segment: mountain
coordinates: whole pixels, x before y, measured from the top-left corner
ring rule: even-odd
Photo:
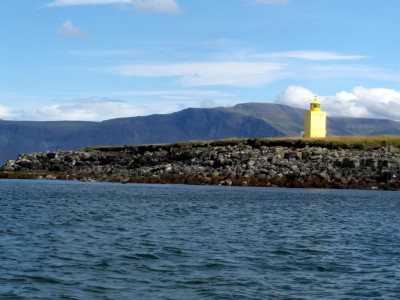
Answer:
[[[0,121],[0,163],[4,163],[8,159],[15,159],[18,154],[27,152],[64,150],[81,148],[93,145],[119,145],[165,143],[201,140],[211,140],[231,138],[300,136],[303,129],[304,115],[305,110],[282,105],[267,103],[244,103],[232,107],[206,108],[208,109],[192,108],[169,114],[113,119],[100,122],[66,121],[43,122],[27,121]],[[400,122],[382,119],[348,118],[328,117],[327,126],[328,135],[400,135]]]

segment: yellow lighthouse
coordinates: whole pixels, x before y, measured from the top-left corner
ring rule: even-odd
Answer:
[[[310,104],[310,110],[305,112],[304,131],[304,138],[324,138],[326,135],[326,112],[321,111],[321,106],[319,102],[316,97]]]

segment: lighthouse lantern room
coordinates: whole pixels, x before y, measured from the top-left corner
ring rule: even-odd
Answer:
[[[326,135],[326,112],[321,111],[321,105],[316,96],[310,104],[310,110],[305,112],[304,131],[304,138],[324,138]]]

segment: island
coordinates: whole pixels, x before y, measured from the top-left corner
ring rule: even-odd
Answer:
[[[108,146],[96,146],[77,150],[20,154],[16,160],[9,160],[0,169],[0,179],[54,179],[111,182],[134,183],[158,183],[245,186],[317,188],[362,189],[400,190],[400,139],[396,137],[365,137],[357,138],[300,139],[283,138],[271,139],[234,139],[214,141],[203,141],[154,145]]]

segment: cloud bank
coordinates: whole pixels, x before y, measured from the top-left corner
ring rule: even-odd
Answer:
[[[121,93],[120,96],[138,100],[138,103],[96,97],[90,98],[82,98],[60,101],[50,105],[44,105],[33,109],[17,110],[10,107],[0,105],[0,119],[17,120],[55,121],[64,120],[100,121],[115,118],[141,116],[176,112],[189,107],[197,108],[202,107],[232,106],[239,103],[243,103],[243,99],[237,99],[234,94],[228,94],[217,91],[190,90],[184,90],[149,91],[136,91]],[[321,102],[322,108],[329,116],[367,118],[382,118],[400,121],[400,91],[384,88],[366,88],[361,86],[355,87],[349,91],[340,91],[333,95],[317,95],[305,87],[297,86],[289,86],[274,100],[275,104],[282,104],[305,109],[309,109],[309,104],[316,95]]]
[[[116,66],[108,69],[108,71],[118,75],[144,77],[178,77],[180,84],[186,87],[199,86],[227,86],[250,87],[269,83],[284,75],[279,73],[282,69],[282,65],[276,63],[258,62],[193,62],[191,63],[150,64],[137,64]]]
[[[122,101],[117,101],[108,99],[94,98],[89,99],[77,99],[69,103],[65,102],[58,104],[47,105],[31,110],[20,111],[20,119],[37,120],[46,120],[50,121],[65,120],[96,121],[107,120],[105,119],[124,117],[137,116],[144,113],[144,108],[142,107],[133,105]]]
[[[166,63],[136,63],[112,66],[101,70],[116,75],[147,78],[160,78],[175,77],[177,83],[185,87],[196,86],[215,86],[248,87],[263,86],[281,80],[288,79],[294,81],[309,79],[346,78],[354,78],[371,79],[392,82],[400,82],[400,75],[389,71],[350,62],[343,63],[340,61],[359,60],[366,57],[359,55],[352,55],[326,51],[286,51],[288,52],[223,54],[208,60],[201,61]]]
[[[357,117],[376,118],[380,118],[396,120],[400,120],[400,92],[393,89],[381,88],[367,88],[359,86],[349,91],[341,91],[335,94],[326,96],[320,95],[318,97],[321,101],[323,110],[327,112],[328,116]],[[286,90],[279,95],[275,101],[278,104],[282,104],[307,109],[309,108],[309,104],[315,94],[303,87],[297,86],[289,86]]]
[[[55,104],[45,105],[31,109],[17,110],[12,111],[10,108],[0,106],[0,118],[16,120],[49,121],[100,121],[117,118],[141,116],[156,114],[171,113],[186,108],[181,99],[162,99],[157,103],[147,104],[146,101],[140,101],[140,104],[106,98],[93,97],[91,98],[79,98],[67,100],[55,101]],[[177,100],[175,103],[171,100]],[[204,103],[199,101],[203,105]]]
[[[122,4],[129,5],[137,10],[141,11],[171,13],[179,13],[181,10],[176,0],[56,0],[45,5],[51,7],[73,6],[84,5],[99,5]]]

